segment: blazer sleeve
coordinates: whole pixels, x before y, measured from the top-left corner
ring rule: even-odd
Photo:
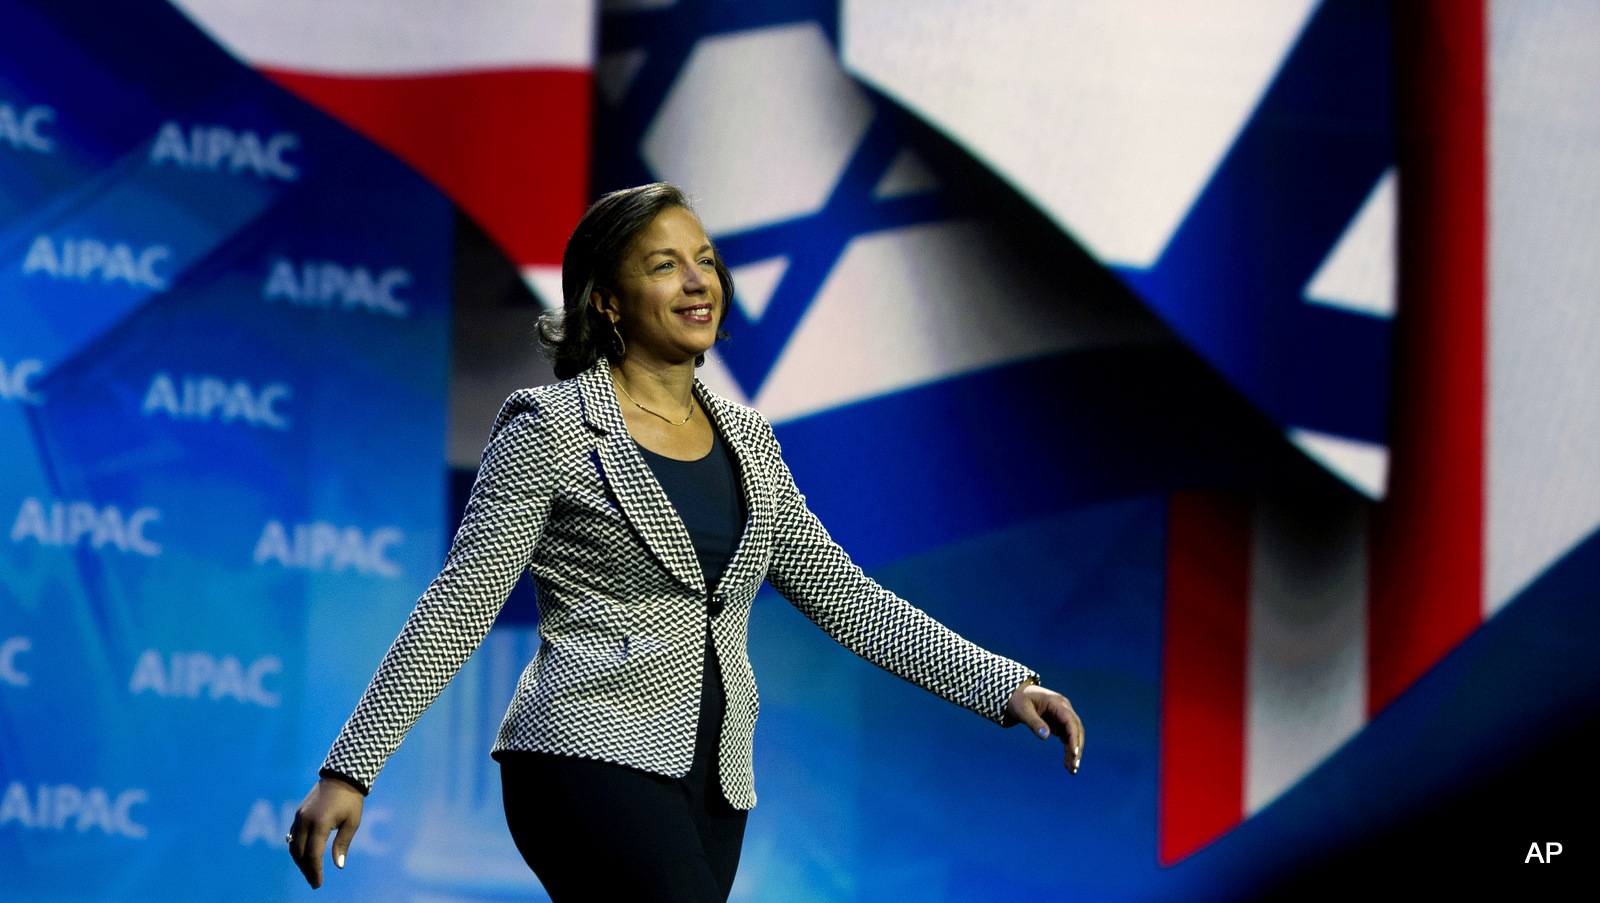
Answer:
[[[1018,663],[980,648],[869,578],[831,538],[796,487],[769,425],[762,419],[763,438],[774,489],[775,517],[773,552],[766,580],[810,620],[853,652],[880,667],[947,700],[1003,725],[1006,705],[1013,691],[1035,672]]]
[[[527,566],[550,509],[549,450],[535,410],[506,417],[484,453],[466,510],[442,569],[418,601],[325,759],[320,773],[344,778],[365,792],[422,712],[431,704],[486,635],[521,571]]]

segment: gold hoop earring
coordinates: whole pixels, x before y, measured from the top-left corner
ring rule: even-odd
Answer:
[[[626,357],[626,347],[625,342],[618,329],[616,321],[611,321],[611,323],[616,341],[617,349],[617,357],[620,359]]]

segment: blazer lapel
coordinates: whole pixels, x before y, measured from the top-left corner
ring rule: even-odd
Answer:
[[[602,476],[614,496],[614,500],[646,546],[672,575],[689,588],[699,593],[706,592],[705,582],[687,530],[629,434],[617,401],[606,362],[602,360],[578,377],[586,424],[597,433],[596,444]]]
[[[737,426],[738,420],[729,408],[731,403],[707,390],[700,380],[695,379],[695,389],[731,455],[738,473],[747,514],[744,530],[734,553],[718,581],[717,589],[743,579],[742,575],[734,577],[752,562],[764,558],[756,546],[755,537],[764,535],[761,531],[769,518],[766,494],[751,465],[749,443]]]

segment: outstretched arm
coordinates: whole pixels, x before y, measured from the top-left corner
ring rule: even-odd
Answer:
[[[812,621],[856,654],[915,684],[1001,724],[1027,722],[1035,731],[1053,724],[1072,750],[1070,768],[1081,751],[1082,728],[1064,697],[1037,686],[1037,675],[1024,666],[976,646],[865,575],[829,536],[796,488],[769,427],[763,423],[754,443],[774,491],[774,552],[766,579]]]
[[[552,457],[536,415],[530,412],[514,419],[495,436],[486,450],[464,514],[442,570],[423,593],[322,765],[366,790],[414,722],[431,703],[483,639],[522,570],[526,567],[549,512]]]
[[[363,795],[417,718],[434,700],[481,641],[530,556],[545,523],[550,500],[549,467],[552,458],[534,411],[505,420],[486,450],[466,510],[443,568],[421,597],[328,754],[320,780],[301,804],[288,840],[295,861],[313,887],[321,885],[324,848],[329,832],[335,832],[334,860],[342,869],[350,841],[360,822]]]

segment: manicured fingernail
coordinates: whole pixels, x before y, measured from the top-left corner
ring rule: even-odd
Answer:
[[[1075,759],[1081,758],[1081,746],[1075,746],[1073,751]]]
[[[342,869],[345,865],[345,854],[337,854],[335,857],[335,861],[337,866]]]

